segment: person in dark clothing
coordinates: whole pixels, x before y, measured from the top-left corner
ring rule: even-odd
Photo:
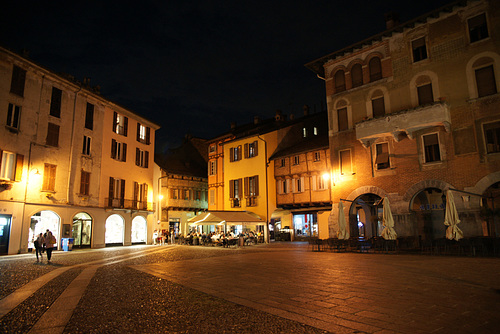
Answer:
[[[42,233],[40,233],[34,242],[35,252],[36,252],[37,262],[42,261],[43,261],[43,248],[44,242],[45,244],[44,238]]]

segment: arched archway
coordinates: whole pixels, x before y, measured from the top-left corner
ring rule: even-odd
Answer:
[[[381,218],[382,216],[382,209],[381,198],[379,195],[371,193],[365,193],[355,198],[352,202],[349,211],[349,219],[350,233],[351,237],[355,237],[368,239],[380,236],[383,229]]]
[[[92,224],[92,217],[88,214],[84,212],[81,212],[76,214],[73,218],[72,235],[74,242],[73,247],[78,247],[82,248],[91,246]]]
[[[47,230],[50,230],[57,240],[56,247],[59,247],[60,234],[60,228],[61,220],[59,216],[55,212],[48,210],[43,210],[38,212],[31,216],[31,220],[30,224],[28,248],[33,248],[33,242],[35,237],[40,233],[46,233]]]
[[[483,220],[482,233],[484,236],[488,236],[497,237],[500,235],[499,220],[500,212],[500,182],[496,182],[488,187],[483,193],[481,205],[481,209],[480,213]]]
[[[116,246],[123,245],[124,241],[124,220],[119,214],[114,214],[109,216],[106,220],[105,227],[105,242],[106,246]]]
[[[410,202],[410,210],[414,215],[416,219],[416,232],[418,236],[425,240],[430,240],[444,237],[446,231],[444,223],[445,207],[446,196],[442,189],[432,187],[428,187],[417,192]]]
[[[141,216],[137,216],[132,220],[132,224],[131,239],[132,244],[142,244],[146,243],[147,237],[147,222],[145,218]]]

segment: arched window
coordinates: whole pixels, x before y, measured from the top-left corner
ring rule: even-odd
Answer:
[[[369,62],[370,82],[373,82],[382,79],[382,71],[381,62],[379,57],[373,57]]]
[[[334,78],[335,80],[335,92],[338,93],[346,90],[345,81],[345,74],[343,70],[338,70],[335,74]]]
[[[497,93],[497,88],[493,64],[494,60],[488,57],[483,57],[474,62],[472,66],[474,70],[477,91],[478,97],[482,97],[495,94]]]
[[[362,68],[361,64],[355,64],[351,69],[351,73],[352,87],[358,87],[362,85],[363,85],[363,77]]]

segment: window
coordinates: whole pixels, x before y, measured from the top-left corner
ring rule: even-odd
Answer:
[[[149,152],[147,151],[142,150],[138,148],[136,148],[136,162],[135,160],[136,165],[140,167],[147,168],[149,167]]]
[[[340,70],[336,72],[334,77],[335,85],[335,93],[338,93],[346,90],[345,79],[345,75],[343,70]]]
[[[242,188],[241,190],[242,184],[242,179],[233,179],[235,180],[230,180],[230,194],[231,206],[234,207],[240,207],[241,205],[240,200],[242,196]]]
[[[413,61],[414,63],[422,60],[427,59],[427,54],[425,37],[420,38],[413,41],[412,42]]]
[[[241,145],[237,147],[230,148],[230,162],[237,161],[242,159],[241,150]]]
[[[291,179],[283,179],[285,180],[280,180],[278,183],[279,188],[278,191],[281,195],[282,194],[290,193],[290,183]]]
[[[217,173],[217,161],[215,160],[209,162],[209,175],[216,175]]]
[[[90,129],[88,130],[93,130],[94,109],[94,105],[90,103],[87,103],[86,109],[85,124],[85,128]]]
[[[148,185],[144,183],[142,184],[137,183],[139,182],[134,182],[134,193],[133,197],[134,201],[134,207],[138,209],[143,210],[147,209],[147,203]]]
[[[137,126],[137,141],[149,145],[150,143],[150,128],[138,123]]]
[[[302,133],[303,131],[303,137],[306,138],[307,136],[307,130],[304,126]]]
[[[55,165],[45,163],[44,167],[44,171],[43,180],[42,190],[47,191],[55,191],[55,187],[56,171],[57,166]]]
[[[296,155],[298,156],[294,156],[294,165],[299,165],[300,163],[300,156]]]
[[[52,94],[50,108],[50,115],[55,117],[60,118],[61,106],[62,92],[59,88],[52,87]]]
[[[108,205],[112,207],[117,207],[122,208],[124,207],[125,187],[125,180],[121,179],[116,179],[112,177],[110,177],[109,186],[109,200]]]
[[[114,132],[121,135],[127,136],[128,130],[128,118],[115,112],[114,111],[113,126],[113,132]]]
[[[339,151],[340,167],[340,171],[341,175],[352,175],[352,168],[351,151],[349,150],[341,150],[343,151]]]
[[[216,152],[216,145],[214,144],[212,145],[210,145],[209,148],[209,154],[212,154]]]
[[[126,143],[117,142],[116,140],[112,139],[111,156],[111,158],[120,161],[126,161],[126,157],[127,145]]]
[[[483,126],[486,145],[487,151],[488,154],[493,153],[499,153],[500,151],[500,121],[497,121],[497,122],[485,124]]]
[[[89,195],[90,176],[90,174],[89,172],[81,171],[80,193],[82,195]]]
[[[425,135],[423,136],[424,156],[424,162],[427,163],[439,161],[441,161],[439,143],[438,136],[437,132],[433,134]]]
[[[475,70],[475,75],[478,94],[478,97],[481,97],[496,94],[497,90],[494,71],[493,64],[485,67]]]
[[[324,190],[328,188],[326,180],[327,181],[324,177],[320,176],[318,177],[317,178],[317,185],[318,185],[317,189],[320,190]]]
[[[251,143],[246,143],[244,146],[245,154],[245,158],[250,158],[254,157],[258,155],[258,143],[259,142],[255,141]]]
[[[285,167],[286,165],[286,161],[283,157],[281,160],[280,158],[280,167]]]
[[[319,152],[314,152],[314,161],[320,161],[321,159],[321,153]]]
[[[257,176],[247,177],[244,180],[245,185],[244,186],[245,190],[246,204],[248,206],[256,206],[257,204],[256,196],[260,195],[259,194],[258,179],[258,174]]]
[[[91,137],[85,136],[84,134],[83,139],[83,145],[82,154],[88,156],[90,156],[91,150]]]
[[[26,70],[22,69],[15,65],[14,64],[13,68],[10,92],[19,96],[22,97],[24,96],[24,92],[26,75]]]
[[[351,69],[351,73],[352,87],[354,88],[363,85],[363,78],[362,65],[360,64],[355,64]]]
[[[293,192],[296,193],[304,192],[305,188],[304,179],[304,177],[299,177],[301,178],[297,178],[293,179]]]
[[[201,201],[202,199],[202,192],[200,190],[196,190],[195,193],[195,200],[197,201]]]
[[[7,115],[7,121],[6,126],[13,129],[19,130],[20,112],[21,107],[10,103],[9,103]]]
[[[209,191],[210,197],[209,195],[210,199],[210,205],[215,205],[215,191],[214,189],[210,189],[210,193]]]
[[[317,136],[318,135],[318,131],[317,127],[313,127],[313,132],[314,136]]]
[[[22,177],[23,165],[24,160],[24,156],[20,154],[17,154],[0,150],[0,179],[6,179],[16,181],[20,181]]]
[[[176,189],[172,189],[171,195],[172,199],[177,199],[179,198],[179,194],[177,193],[180,192]]]
[[[373,117],[375,118],[380,117],[385,115],[385,103],[383,94],[381,91],[377,91],[377,92],[372,98],[372,105]]]
[[[46,141],[46,145],[57,147],[58,147],[59,131],[60,126],[50,122],[49,121],[48,126]]]
[[[476,16],[469,19],[468,20],[468,25],[470,41],[472,43],[486,38],[489,36],[488,31],[487,22],[485,13]]]
[[[424,105],[429,104],[434,102],[433,94],[432,89],[432,85],[433,84],[429,83],[421,86],[418,86],[417,89],[418,101],[419,105]]]
[[[379,143],[381,144],[376,144],[376,159],[375,163],[377,171],[378,170],[387,169],[390,167],[388,143]]]
[[[373,57],[369,62],[370,82],[373,82],[382,79],[382,71],[381,62],[380,58],[376,57]]]
[[[345,107],[346,108],[341,108],[337,110],[338,122],[338,127],[339,131],[343,131],[348,130],[348,121],[347,108]]]

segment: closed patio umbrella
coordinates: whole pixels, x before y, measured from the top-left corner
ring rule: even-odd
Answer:
[[[342,201],[340,201],[338,207],[339,210],[338,215],[339,228],[338,235],[338,239],[345,240],[349,239],[350,235],[348,227],[346,223],[346,220],[344,212],[344,207]]]
[[[387,197],[385,197],[383,201],[383,224],[384,228],[381,234],[384,239],[389,240],[396,240],[397,236],[397,234],[394,229],[394,221],[390,207],[389,201]]]
[[[454,198],[452,192],[448,189],[446,196],[446,204],[445,219],[444,224],[448,227],[446,231],[446,238],[450,240],[454,239],[458,241],[459,239],[463,238],[463,233],[459,227],[457,226],[460,222],[459,216],[455,205]]]

